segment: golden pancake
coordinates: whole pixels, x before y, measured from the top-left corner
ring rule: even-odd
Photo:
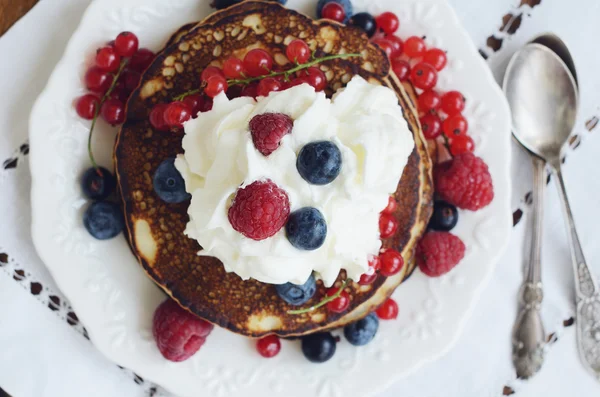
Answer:
[[[258,337],[273,333],[282,336],[298,336],[342,326],[364,316],[382,303],[414,268],[413,254],[417,242],[425,231],[432,209],[431,163],[414,106],[402,85],[390,71],[389,60],[383,51],[371,43],[360,30],[328,21],[317,21],[275,3],[248,1],[214,14],[195,26],[188,25],[174,35],[169,44],[144,74],[139,88],[132,94],[127,107],[127,119],[118,136],[115,151],[117,174],[125,212],[129,241],[135,254],[150,277],[182,306],[191,312],[217,325],[247,336]],[[221,66],[232,55],[241,58],[251,49],[262,48],[273,54],[276,63],[283,68],[289,67],[285,52],[286,45],[295,38],[304,39],[318,57],[344,53],[361,53],[361,57],[331,60],[318,65],[329,80],[326,92],[330,95],[347,84],[353,76],[359,75],[372,83],[385,85],[395,90],[415,140],[415,149],[411,155],[395,194],[399,204],[395,214],[400,226],[396,235],[383,241],[383,247],[398,249],[403,255],[407,264],[400,274],[387,278],[381,276],[371,285],[364,287],[352,282],[346,287],[351,299],[349,310],[341,314],[329,312],[325,307],[300,315],[288,314],[290,310],[298,309],[287,304],[278,295],[274,286],[253,280],[244,281],[234,273],[226,273],[221,262],[215,258],[196,255],[201,248],[196,241],[184,236],[184,230],[188,221],[187,209],[190,203],[166,204],[154,192],[152,178],[160,162],[183,152],[181,144],[183,131],[160,132],[153,129],[147,118],[154,104],[171,102],[177,96],[200,86],[200,73],[209,65]],[[303,307],[310,307],[323,299],[326,290],[319,281],[317,292]],[[346,277],[343,271],[337,285]]]

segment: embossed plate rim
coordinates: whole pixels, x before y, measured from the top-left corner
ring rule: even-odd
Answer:
[[[207,14],[209,0],[102,0],[91,4],[32,112],[30,122],[32,189],[32,232],[37,250],[86,327],[93,342],[102,353],[118,364],[132,369],[141,376],[181,395],[254,396],[285,392],[290,396],[318,395],[322,397],[349,395],[374,395],[402,376],[441,356],[454,344],[474,307],[477,298],[491,276],[495,263],[507,245],[512,225],[510,202],[510,118],[507,104],[489,69],[475,48],[446,0],[353,0],[356,9],[377,12],[388,10],[397,11],[402,22],[401,34],[426,34],[430,43],[449,50],[449,70],[440,76],[441,89],[459,88],[470,100],[466,114],[472,123],[479,154],[488,162],[495,182],[497,195],[491,206],[477,213],[462,213],[460,223],[455,231],[469,247],[466,258],[456,270],[442,278],[428,279],[418,272],[395,295],[401,306],[401,317],[395,322],[382,322],[377,338],[367,347],[355,348],[340,342],[335,358],[324,365],[309,364],[302,356],[297,342],[285,342],[281,355],[268,361],[256,354],[251,340],[216,329],[199,354],[184,364],[167,363],[155,348],[150,329],[152,313],[164,296],[145,275],[122,238],[106,242],[97,242],[87,235],[81,224],[81,216],[86,204],[78,187],[77,176],[86,166],[85,144],[87,123],[78,119],[72,107],[72,100],[83,92],[81,81],[72,76],[82,76],[86,63],[81,57],[124,28],[138,32],[144,45],[157,49],[177,27]],[[101,125],[96,135],[96,150],[101,164],[110,165],[114,130]],[[314,8],[315,0],[290,0],[288,6],[306,12]],[[440,12],[444,18],[434,18]]]

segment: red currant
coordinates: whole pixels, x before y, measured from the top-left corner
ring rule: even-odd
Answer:
[[[408,57],[413,58],[417,58],[422,57],[426,49],[426,45],[423,39],[419,37],[415,36],[411,36],[405,41],[404,52]]]
[[[390,214],[395,212],[398,207],[398,202],[397,202],[395,197],[394,196],[390,196],[388,202],[388,206],[387,204],[386,208],[381,212],[384,213]]]
[[[436,110],[440,107],[441,103],[441,97],[436,91],[432,90],[428,90],[420,94],[418,98],[418,110],[421,112],[428,112],[432,110]]]
[[[381,265],[380,257],[378,256],[370,256],[369,259],[369,263],[368,261],[369,267],[370,267],[377,271],[380,269]]]
[[[329,311],[336,313],[341,313],[348,309],[350,302],[350,297],[346,291],[342,291],[339,297],[338,297],[332,301],[327,303],[327,307]],[[332,296],[336,294],[340,290],[336,287],[332,287],[327,292],[327,296]]]
[[[431,140],[435,139],[441,134],[442,130],[442,122],[440,118],[435,114],[427,113],[429,114],[424,115],[420,120],[424,137]]]
[[[423,61],[433,66],[437,71],[441,71],[446,66],[447,62],[447,57],[445,52],[438,48],[434,48],[426,51],[423,57]]]
[[[346,14],[343,6],[336,2],[328,2],[322,9],[321,14],[322,18],[333,20],[338,22],[343,23],[346,17]]]
[[[140,72],[144,72],[152,63],[155,57],[154,53],[148,49],[144,48],[141,48],[132,56],[129,62],[128,67],[133,70]]]
[[[423,90],[428,90],[434,87],[437,83],[437,72],[434,67],[424,62],[420,62],[412,68],[411,73],[411,80],[415,87],[419,88]]]
[[[102,70],[97,67],[91,67],[87,72],[84,78],[87,89],[93,92],[101,94],[105,94],[110,87],[113,81],[113,76],[107,72]]]
[[[293,87],[298,86],[305,83],[308,84],[307,79],[304,77],[299,77],[286,82],[284,82],[283,85],[282,90],[286,90]]]
[[[213,109],[213,99],[208,97],[205,97],[200,109],[200,112],[207,112]]]
[[[164,118],[164,113],[169,104],[158,104],[153,107],[150,113],[149,118],[151,124],[156,130],[161,131],[168,131],[169,127]]]
[[[388,58],[392,58],[393,55],[395,50],[394,43],[384,38],[374,38],[372,42],[377,45],[385,51],[388,57]]]
[[[391,298],[387,299],[376,311],[378,317],[383,320],[389,320],[396,319],[399,313],[399,309],[397,303]]]
[[[121,59],[113,47],[108,47],[108,46],[98,50],[96,54],[95,62],[98,67],[103,70],[109,72],[113,72],[119,69]]]
[[[379,220],[380,236],[383,240],[391,237],[397,232],[399,224],[395,217],[392,214],[382,213]]]
[[[460,113],[464,110],[465,106],[465,98],[460,92],[456,91],[451,91],[446,93],[442,96],[441,103],[441,109],[448,115],[452,115]]]
[[[141,75],[138,71],[126,69],[121,75],[119,79],[123,84],[125,92],[129,94],[133,92],[138,86],[141,79]]]
[[[403,60],[394,60],[393,63],[393,71],[396,75],[400,81],[408,81],[410,74],[410,72],[411,68],[409,63]]]
[[[165,122],[168,126],[178,128],[182,128],[184,123],[191,118],[191,109],[184,103],[180,101],[176,101],[169,104],[164,111],[163,117]]]
[[[400,272],[404,265],[404,260],[401,254],[397,251],[393,249],[387,249],[380,254],[381,262],[381,266],[380,273],[387,277],[392,276]]]
[[[114,126],[115,125],[122,124],[125,120],[125,105],[120,100],[112,98],[105,101],[102,106],[101,110],[101,114],[102,118],[110,124]]]
[[[311,67],[299,73],[301,78],[307,83],[313,87],[317,92],[323,91],[327,86],[327,80],[325,75],[319,68],[315,67]]]
[[[183,103],[190,109],[192,117],[196,118],[198,113],[203,112],[206,105],[206,97],[198,94],[194,94],[186,96],[183,100]]]
[[[473,140],[470,136],[466,135],[457,135],[459,136],[454,136],[449,139],[450,151],[453,156],[455,156],[469,152],[473,152],[475,148],[475,145]]]
[[[266,51],[262,49],[253,49],[247,53],[243,61],[244,69],[250,77],[257,77],[262,76],[268,74],[272,70],[273,66],[273,59],[271,55]]]
[[[389,36],[385,36],[385,39],[391,43],[393,47],[393,51],[392,56],[394,58],[401,56],[403,52],[404,47],[404,43],[402,39],[396,36],[392,35],[387,35]]]
[[[453,136],[466,134],[468,127],[468,122],[460,113],[455,115],[451,116],[444,120],[443,125],[443,132],[450,138]]]
[[[206,80],[205,94],[210,97],[213,98],[220,94],[228,89],[228,85],[227,81],[224,76],[219,75],[215,75]]]
[[[225,77],[223,70],[217,67],[213,66],[208,66],[210,67],[205,68],[201,74],[201,81],[207,83],[208,79],[214,76],[218,76]]]
[[[110,98],[118,99],[120,101],[124,103],[128,101],[130,94],[130,93],[126,91],[125,86],[123,82],[118,81],[113,88],[109,97]]]
[[[281,343],[279,338],[275,335],[269,335],[262,338],[257,341],[256,348],[260,355],[266,358],[271,358],[275,356],[280,352],[281,348]]]
[[[95,116],[99,106],[100,102],[100,98],[93,94],[87,94],[78,98],[75,105],[76,111],[78,115],[84,119],[88,120],[92,120]]]
[[[239,85],[235,85],[230,87],[229,87],[226,93],[227,98],[231,100],[242,96],[242,93],[243,87]]]
[[[257,89],[257,95],[260,96],[266,97],[272,92],[281,91],[283,86],[281,82],[274,78],[265,78],[259,82]]]
[[[373,283],[378,277],[378,274],[375,272],[371,273],[373,274],[368,274],[366,273],[361,275],[361,276],[358,282],[359,285],[369,285]]]
[[[311,52],[308,44],[301,39],[294,40],[287,46],[286,53],[287,58],[292,62],[298,64],[303,64],[308,62],[311,56]]]
[[[368,285],[372,284],[377,278],[377,271],[381,267],[381,263],[378,256],[371,256],[369,259],[369,271],[371,274],[366,273],[362,275],[358,281],[358,285]]]
[[[255,83],[251,83],[243,88],[241,95],[244,97],[249,97],[256,98],[258,95],[257,91],[258,87],[258,83],[254,82]]]
[[[237,79],[242,78],[244,73],[243,66],[243,61],[240,59],[232,56],[224,62],[223,67],[223,72],[225,76],[229,79]]]
[[[136,35],[130,32],[122,32],[116,37],[114,46],[117,53],[118,54],[123,57],[131,57],[135,54],[138,49],[139,41]]]
[[[390,12],[385,12],[376,18],[377,27],[381,30],[386,34],[390,35],[395,33],[399,29],[400,23],[398,17],[394,13]]]

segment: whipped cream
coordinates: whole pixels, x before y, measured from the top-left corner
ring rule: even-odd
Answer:
[[[185,232],[190,238],[196,239],[203,248],[199,255],[213,256],[222,261],[227,272],[236,272],[242,279],[252,278],[264,283],[281,284],[289,282],[302,285],[314,271],[327,287],[334,283],[341,269],[345,269],[349,278],[356,279],[369,270],[368,260],[371,255],[378,255],[381,245],[379,234],[379,213],[386,207],[390,193],[394,193],[414,146],[414,141],[394,91],[386,87],[374,85],[357,76],[330,100],[322,93],[305,84],[255,100],[247,97],[230,100],[223,94],[215,98],[213,109],[185,123],[184,154],[177,157],[175,165],[184,178],[187,191],[193,196],[188,211],[190,219]],[[327,221],[328,233],[324,245],[315,251],[299,251],[288,242],[283,228],[273,237],[260,241],[249,239],[233,229],[228,219],[228,209],[237,190],[259,180],[269,179],[287,192],[292,211],[308,206],[319,209]],[[297,155],[305,144],[329,139],[338,146],[342,154],[342,171],[335,181],[325,186],[311,185],[302,178],[296,168]],[[292,133],[284,137],[279,148],[266,158],[254,147],[249,130],[249,122],[256,115],[269,112],[287,114],[295,121]]]

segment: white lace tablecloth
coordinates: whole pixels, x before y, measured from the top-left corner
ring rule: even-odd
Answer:
[[[41,0],[37,6],[0,39],[0,387],[15,397],[66,396],[122,396],[133,397],[166,395],[163,391],[136,375],[105,360],[87,339],[86,332],[35,253],[30,236],[29,178],[27,133],[28,115],[34,100],[41,90],[90,0]],[[443,396],[489,397],[514,394],[521,396],[600,396],[600,385],[580,366],[575,345],[573,279],[568,248],[558,199],[553,186],[548,190],[543,254],[545,293],[543,320],[552,339],[544,369],[529,382],[517,381],[510,359],[510,332],[516,313],[516,296],[521,281],[529,206],[531,171],[527,157],[515,146],[513,204],[516,224],[510,245],[457,345],[443,358],[397,384],[381,397],[406,396],[434,397]],[[548,30],[557,33],[571,45],[578,69],[582,96],[580,116],[565,167],[567,183],[587,260],[600,276],[600,247],[596,239],[600,210],[600,170],[596,162],[600,149],[600,127],[596,128],[600,114],[600,51],[589,41],[600,36],[600,3],[596,0],[450,0],[499,80],[512,53],[534,35]]]

